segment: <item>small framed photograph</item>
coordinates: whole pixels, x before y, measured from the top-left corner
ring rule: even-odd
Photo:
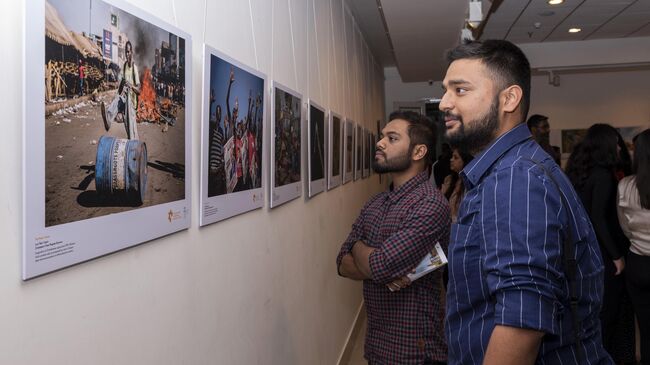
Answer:
[[[325,190],[325,170],[326,162],[325,139],[325,128],[326,114],[325,109],[318,105],[313,100],[309,100],[308,140],[308,150],[309,154],[308,161],[308,194],[310,198]]]
[[[362,177],[363,153],[363,127],[359,124],[355,124],[355,159],[354,180],[356,181]]]
[[[370,166],[369,170],[370,176],[374,175],[374,173],[373,164],[376,151],[376,147],[377,139],[376,135],[372,132],[370,135],[370,151],[368,161],[369,159],[369,166]]]
[[[363,147],[362,170],[362,178],[367,178],[369,175],[369,160],[371,141],[370,142],[371,135],[368,129],[364,128],[363,131],[363,137],[364,143]]]
[[[344,123],[343,144],[343,184],[352,181],[354,173],[354,122],[348,119],[346,119]]]
[[[270,207],[273,208],[301,196],[302,190],[301,170],[302,162],[301,158],[302,106],[302,95],[274,81],[271,116],[272,115],[271,161]]]
[[[330,112],[328,135],[328,189],[333,189],[341,184],[342,176],[342,156],[343,152],[342,148],[343,136],[343,124],[341,116],[335,112]]]

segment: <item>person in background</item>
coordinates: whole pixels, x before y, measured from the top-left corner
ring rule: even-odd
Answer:
[[[79,88],[78,95],[83,97],[84,93],[84,89],[85,73],[86,69],[84,65],[84,61],[81,59],[79,59],[78,71],[79,83]]]
[[[449,202],[451,214],[452,223],[455,223],[457,219],[459,207],[464,195],[465,190],[463,182],[459,175],[459,174],[468,163],[472,161],[473,157],[471,154],[462,151],[458,148],[453,148],[450,163],[451,174],[446,177],[440,190]]]
[[[635,326],[634,309],[628,291],[625,290],[620,298],[619,311],[616,330],[614,334],[612,358],[619,364],[636,364],[636,334],[634,330]],[[615,169],[615,176],[618,182],[625,177],[632,174],[632,162],[629,149],[625,141],[617,129],[617,140],[619,154]],[[625,240],[623,244],[626,252],[629,252],[629,241]],[[622,275],[627,276],[626,271]]]
[[[619,155],[615,169],[615,175],[618,181],[632,174],[632,162],[631,158],[630,153],[624,139],[623,139],[621,135],[617,130],[617,143],[618,147]]]
[[[641,357],[641,364],[650,364],[650,270],[647,270],[650,266],[650,130],[647,129],[638,135],[635,140],[634,157],[632,167],[634,175],[623,178],[618,184],[618,216],[621,227],[624,233],[629,239],[631,244],[626,263],[626,286],[634,307],[639,325]]]
[[[441,146],[441,154],[436,161],[432,164],[432,177],[437,188],[440,189],[442,185],[444,180],[451,172],[450,165],[450,161],[452,153],[451,146],[447,143],[443,143]]]
[[[588,213],[597,237],[604,263],[604,292],[603,303],[600,314],[602,328],[603,344],[608,352],[613,355],[616,338],[614,334],[619,323],[620,303],[625,291],[625,282],[623,274],[625,267],[625,256],[629,244],[620,227],[617,215],[616,202],[617,180],[615,174],[615,168],[619,159],[618,144],[618,133],[613,127],[607,124],[595,124],[588,129],[587,133],[581,142],[574,150],[567,162],[566,172],[579,195]],[[633,332],[634,328],[628,328],[629,332]]]
[[[550,125],[548,121],[548,117],[540,114],[530,116],[527,122],[528,127],[534,139],[554,160],[556,164],[561,165],[561,155],[559,147],[550,145]]]
[[[441,299],[442,275],[440,269],[432,272],[411,283],[406,276],[434,247],[438,241],[445,251],[448,245],[450,220],[448,204],[438,189],[429,183],[427,167],[431,164],[429,155],[433,150],[434,132],[431,121],[417,112],[392,112],[378,142],[373,167],[376,173],[390,173],[392,180],[391,189],[374,196],[362,209],[337,257],[338,274],[352,280],[363,280],[363,291],[368,321],[364,355],[370,365],[423,365],[444,364],[447,360],[447,348],[443,333],[444,305]]]

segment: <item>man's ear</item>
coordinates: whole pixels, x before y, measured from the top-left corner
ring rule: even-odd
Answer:
[[[508,113],[512,113],[517,110],[521,103],[523,96],[523,91],[519,85],[512,85],[501,91],[500,95],[500,99],[502,107],[503,112]]]
[[[422,160],[426,155],[428,150],[427,146],[423,144],[417,144],[413,150],[412,157],[413,160],[416,161]]]

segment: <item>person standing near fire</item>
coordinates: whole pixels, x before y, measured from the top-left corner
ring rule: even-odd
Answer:
[[[139,139],[136,117],[141,84],[137,67],[133,61],[133,47],[130,41],[127,41],[125,45],[125,52],[126,60],[123,66],[122,70],[117,94],[107,109],[102,101],[100,105],[105,128],[108,131],[113,120],[119,123],[124,123],[128,139]]]
[[[79,88],[78,93],[79,97],[84,95],[84,91],[85,71],[85,67],[82,59],[79,59],[78,73],[79,81]]]

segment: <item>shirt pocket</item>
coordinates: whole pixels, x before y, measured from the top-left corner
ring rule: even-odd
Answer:
[[[454,223],[456,224],[452,224],[448,259],[449,263],[449,274],[450,292],[458,303],[464,303],[466,304],[475,303],[482,300],[481,290],[476,290],[480,286],[484,286],[483,265],[483,259],[481,255],[481,248],[479,231],[477,226]]]

